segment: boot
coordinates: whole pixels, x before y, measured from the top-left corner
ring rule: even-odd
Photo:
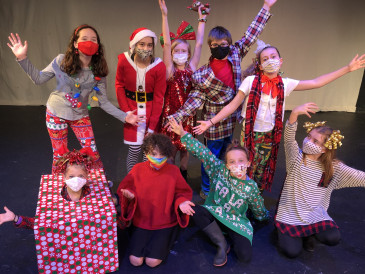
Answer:
[[[226,264],[227,260],[227,253],[229,252],[229,248],[230,248],[226,241],[226,240],[219,226],[216,221],[214,221],[207,226],[202,230],[208,235],[208,236],[213,243],[217,245],[217,252],[214,259],[213,265],[216,266],[222,266]]]

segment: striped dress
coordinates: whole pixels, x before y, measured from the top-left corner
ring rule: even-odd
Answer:
[[[295,139],[295,135],[297,128],[297,122],[290,124],[287,122],[284,134],[284,141],[286,160],[286,167],[287,175],[280,198],[275,223],[276,227],[283,233],[295,237],[303,237],[318,233],[330,227],[338,227],[327,213],[331,195],[333,190],[348,187],[365,187],[365,173],[347,166],[340,162],[334,163],[334,173],[329,185],[325,188],[321,183],[321,179],[324,171],[320,162],[311,160],[306,157],[306,165],[303,161],[303,154]]]

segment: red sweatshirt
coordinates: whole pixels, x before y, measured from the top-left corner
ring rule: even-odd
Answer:
[[[167,163],[159,171],[150,166],[149,160],[145,162],[136,164],[120,184],[118,188],[117,193],[120,198],[121,208],[121,220],[126,222],[132,219],[134,226],[144,229],[154,230],[172,227],[178,224],[183,228],[187,226],[189,221],[189,216],[181,212],[178,207],[181,203],[192,199],[192,191],[190,187],[183,178],[178,167]],[[126,189],[130,191],[135,195],[135,199],[129,200],[123,196],[120,189]]]

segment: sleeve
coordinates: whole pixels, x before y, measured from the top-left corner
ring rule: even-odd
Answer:
[[[118,63],[116,73],[116,78],[115,82],[116,94],[119,106],[121,110],[125,112],[130,111],[132,111],[132,109],[128,109],[127,104],[126,105],[127,99],[125,93],[125,79],[127,76],[124,70],[123,60],[125,59],[124,54],[120,54],[118,57]]]
[[[20,215],[17,223],[14,223],[15,227],[20,228],[30,229],[34,229],[34,224],[35,218],[33,217],[21,216]]]
[[[181,137],[181,142],[185,145],[186,149],[196,157],[203,163],[204,167],[205,170],[209,177],[214,177],[216,174],[220,172],[223,162],[219,159],[206,147],[202,144],[189,133],[188,133]]]
[[[201,107],[203,103],[206,99],[205,93],[201,91],[199,87],[195,85],[195,88],[191,90],[187,99],[182,107],[174,114],[168,117],[173,117],[178,123],[183,121],[189,117],[195,115],[197,109]]]
[[[114,106],[108,99],[106,93],[107,88],[106,90],[107,85],[105,76],[96,84],[99,89],[98,93],[97,91],[99,101],[99,105],[103,110],[117,119],[125,123],[126,116],[127,114],[123,111]]]
[[[254,216],[257,220],[261,221],[268,220],[270,215],[269,216],[269,211],[265,208],[264,201],[264,200],[261,195],[256,183],[255,182],[252,186],[252,190],[248,199],[249,204],[248,205]]]
[[[175,189],[174,206],[175,213],[177,217],[178,222],[181,227],[184,228],[189,224],[189,215],[185,214],[180,211],[179,206],[182,203],[186,201],[191,201],[192,199],[192,190],[191,188],[186,182],[182,176],[179,170],[176,168],[176,170],[177,180]]]
[[[30,61],[28,58],[26,58],[20,61],[17,61],[18,63],[28,76],[33,82],[34,84],[39,85],[43,84],[51,79],[55,76],[55,73],[53,67],[54,64],[58,66],[57,61],[60,58],[56,57],[46,68],[41,71],[40,71],[36,68],[34,66]]]
[[[132,168],[132,169],[122,181],[119,185],[117,191],[116,195],[117,194],[119,198],[121,209],[120,220],[124,223],[129,221],[133,218],[137,205],[137,198],[135,190],[134,180],[133,171],[134,173],[134,168]],[[126,189],[130,191],[135,195],[134,199],[127,199],[121,192],[122,189]]]
[[[242,38],[234,44],[239,50],[241,60],[245,55],[246,55],[250,48],[252,44],[254,44],[258,37],[260,35],[264,28],[271,15],[269,12],[262,8],[249,27]]]
[[[340,162],[339,162],[335,168],[335,172],[334,177],[333,179],[339,182],[336,187],[336,189],[338,189],[350,187],[365,187],[365,172],[352,168]]]
[[[239,92],[243,92],[245,96],[249,95],[250,89],[251,89],[252,81],[250,81],[254,78],[251,76],[249,76],[245,78],[242,82],[239,88]]]
[[[289,79],[291,78],[285,78],[284,80],[283,78],[284,85],[284,89],[285,97],[290,95],[292,91],[294,91],[298,84],[299,84],[299,80]]]
[[[158,66],[158,68],[154,85],[153,98],[152,110],[151,115],[149,120],[148,129],[149,132],[154,132],[156,128],[159,121],[163,106],[165,93],[166,91],[166,67],[165,65],[162,61]]]
[[[298,122],[291,124],[287,121],[284,132],[284,145],[286,161],[286,165],[287,173],[298,154],[300,150],[298,145],[295,139],[295,136],[297,128]]]

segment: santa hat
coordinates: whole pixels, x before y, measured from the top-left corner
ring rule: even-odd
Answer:
[[[146,37],[152,37],[155,45],[156,45],[157,41],[157,37],[155,33],[152,31],[146,28],[139,28],[135,30],[130,37],[130,43],[129,45],[130,51],[132,54],[135,47],[135,46],[140,40]]]

